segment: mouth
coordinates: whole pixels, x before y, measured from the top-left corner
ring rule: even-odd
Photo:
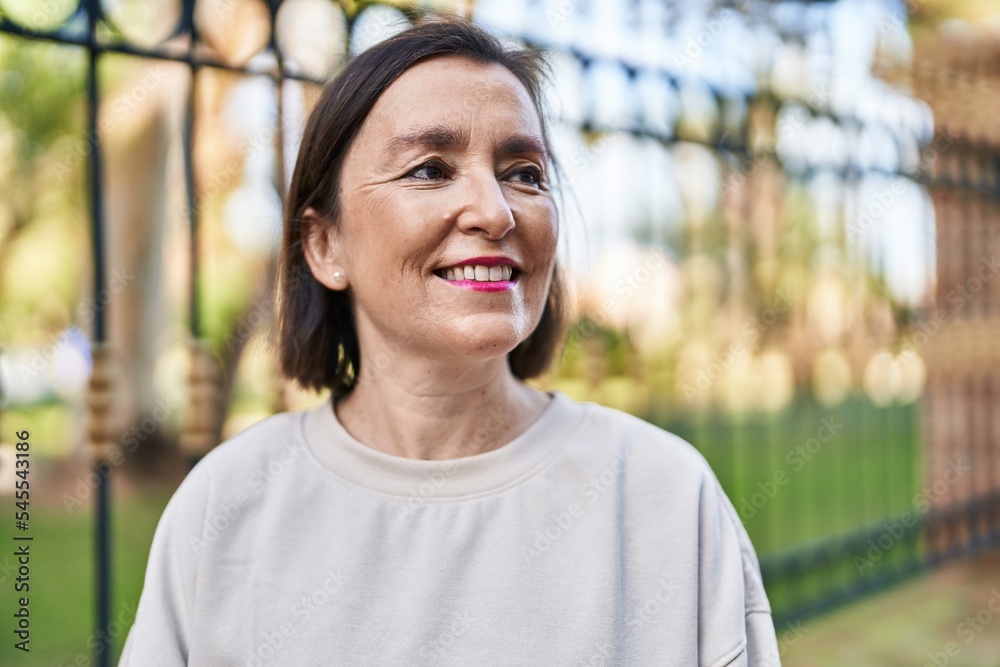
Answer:
[[[480,283],[484,284],[495,283],[512,283],[517,281],[522,273],[520,269],[507,265],[488,267],[481,265],[465,265],[460,266],[434,270],[435,275],[449,282],[464,283]]]

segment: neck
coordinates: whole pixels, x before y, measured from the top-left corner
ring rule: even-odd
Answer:
[[[545,409],[550,399],[545,393],[513,377],[505,356],[486,360],[463,367],[443,367],[428,360],[394,360],[390,371],[366,374],[362,363],[362,378],[350,393],[336,402],[334,410],[342,425],[356,439],[373,448],[392,455],[423,460],[440,460],[467,457],[501,447],[525,431]]]

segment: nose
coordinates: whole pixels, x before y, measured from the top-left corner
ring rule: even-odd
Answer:
[[[493,239],[503,238],[515,225],[514,216],[501,186],[492,170],[483,169],[468,174],[462,179],[461,204],[457,217],[456,224],[462,231],[470,233],[486,232],[487,237]]]

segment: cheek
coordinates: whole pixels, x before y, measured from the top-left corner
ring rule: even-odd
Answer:
[[[521,207],[521,218],[523,222],[524,234],[530,252],[535,258],[537,262],[550,255],[554,256],[558,240],[558,216],[554,204],[549,201],[532,201]]]
[[[371,197],[354,211],[355,215],[352,219],[356,232],[349,251],[351,267],[360,280],[371,286],[365,291],[386,303],[394,303],[402,307],[417,303],[423,296],[423,281],[430,268],[430,260],[440,249],[451,229],[452,221],[449,213],[451,204],[446,198],[435,193],[398,190],[383,192]]]

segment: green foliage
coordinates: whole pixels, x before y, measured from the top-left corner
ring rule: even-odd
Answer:
[[[29,166],[59,139],[82,128],[84,93],[85,55],[81,48],[42,43],[34,43],[12,37],[0,37],[0,101],[0,114],[19,138],[20,154],[18,158],[22,165]]]

